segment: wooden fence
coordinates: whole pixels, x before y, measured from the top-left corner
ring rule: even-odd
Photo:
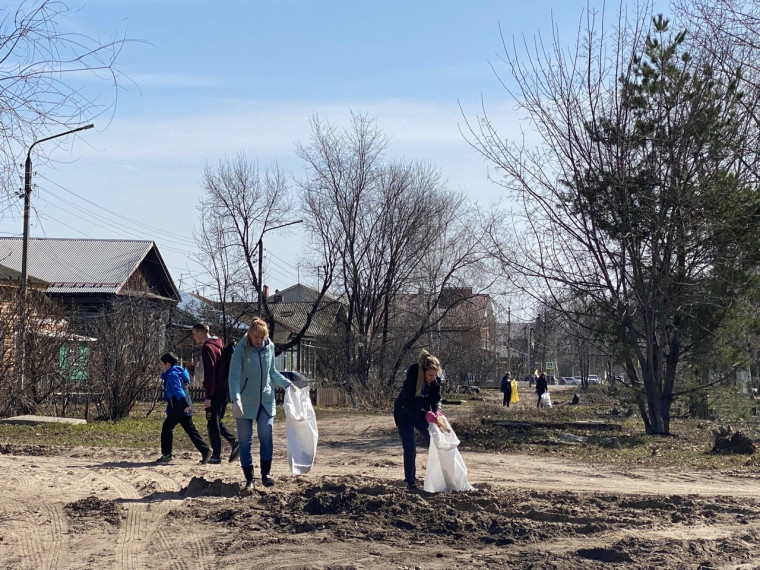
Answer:
[[[346,395],[344,391],[338,388],[332,388],[314,387],[310,389],[310,398],[313,406],[336,407],[345,407],[347,403]],[[193,402],[197,403],[203,401],[205,397],[205,392],[203,387],[191,387],[190,392]],[[285,390],[276,386],[275,391],[275,399],[277,405],[283,405]]]

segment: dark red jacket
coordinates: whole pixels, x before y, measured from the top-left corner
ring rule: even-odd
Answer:
[[[222,358],[223,343],[221,339],[217,337],[212,337],[204,343],[201,352],[204,374],[204,379],[203,384],[205,391],[205,398],[211,400],[217,389],[228,389],[228,382],[227,378],[228,372]]]

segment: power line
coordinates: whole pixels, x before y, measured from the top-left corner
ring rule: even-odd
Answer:
[[[157,228],[144,223],[138,220],[132,219],[98,204],[78,194],[56,182],[43,176],[38,176],[53,185],[100,210],[104,211],[114,218],[111,219],[125,221],[133,225],[150,231],[151,233],[166,236],[166,239],[184,245],[190,245],[195,246],[195,242],[185,236],[168,231],[162,228]],[[50,190],[46,188],[45,191],[62,201],[89,213],[93,213],[91,210],[75,205],[56,195]],[[125,225],[118,221],[113,221],[118,225]]]
[[[145,236],[109,225],[104,225],[102,222],[87,218],[59,206],[53,204],[42,195],[37,200],[54,207],[67,214],[94,226],[117,234],[124,238],[133,239],[145,240]],[[86,237],[91,238],[80,228],[74,228],[55,217],[45,212],[44,217],[54,221]],[[186,249],[182,249],[168,245],[162,245],[162,249],[185,255],[190,254]],[[42,221],[43,217],[36,207],[35,210],[38,221]],[[59,196],[51,195],[58,199],[62,200]],[[81,208],[73,206],[80,210]],[[158,241],[157,239],[151,241]]]

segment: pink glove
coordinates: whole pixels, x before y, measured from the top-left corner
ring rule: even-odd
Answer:
[[[429,410],[426,414],[426,421],[429,423],[437,424],[437,418],[436,414]]]

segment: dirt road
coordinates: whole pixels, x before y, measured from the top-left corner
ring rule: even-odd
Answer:
[[[296,479],[288,476],[283,421],[276,424],[274,474],[278,484],[251,497],[239,497],[240,464],[197,465],[196,453],[181,453],[171,465],[154,465],[155,453],[88,448],[54,449],[6,445],[0,461],[5,480],[0,490],[0,568],[42,569],[243,568],[573,568],[760,568],[759,478],[745,474],[707,474],[614,469],[527,455],[462,452],[475,492],[444,495],[407,492],[402,482],[402,460],[391,417],[349,415],[321,420],[318,463],[310,474]],[[418,473],[424,474],[426,450],[418,452]]]

